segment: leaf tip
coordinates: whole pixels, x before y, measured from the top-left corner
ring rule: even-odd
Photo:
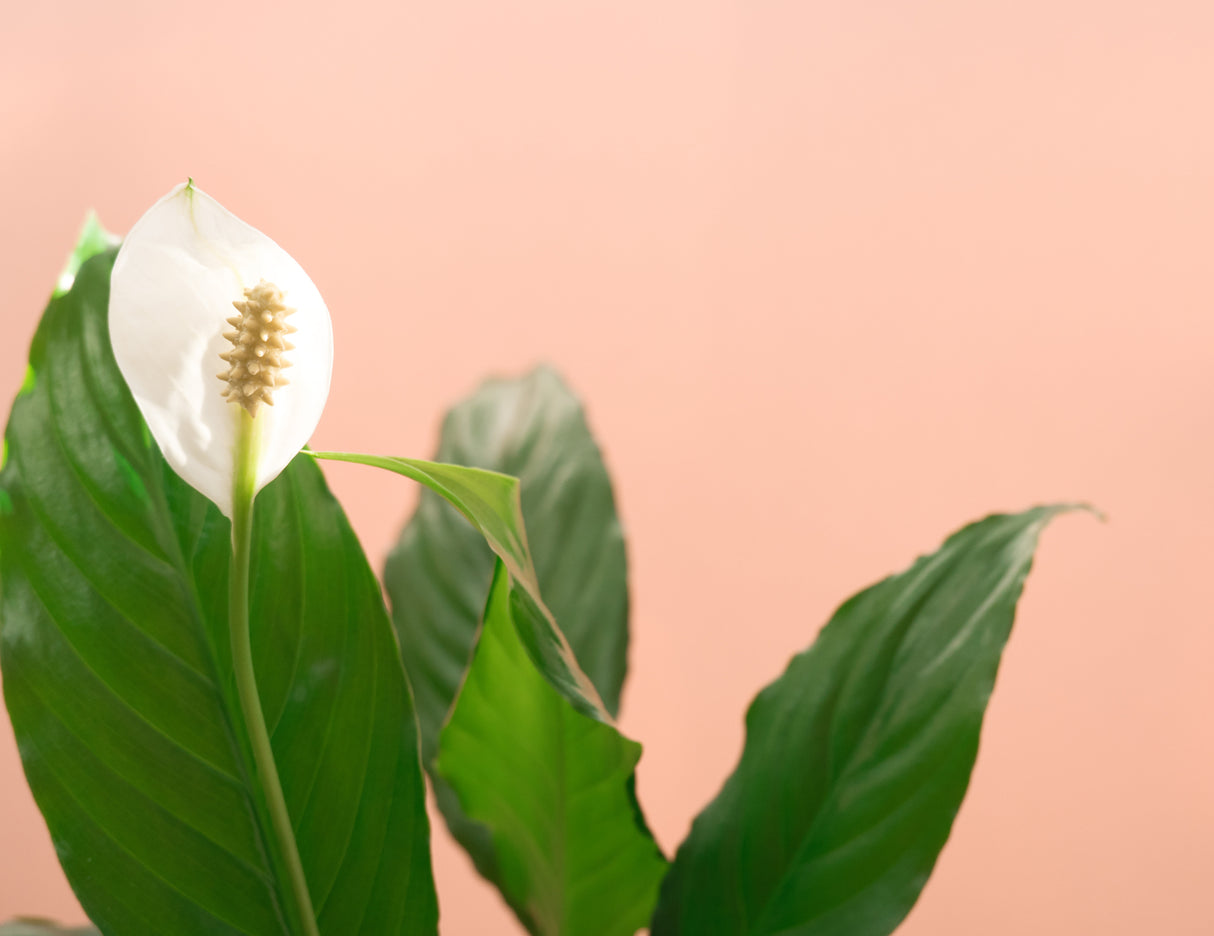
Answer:
[[[120,238],[105,229],[101,224],[95,211],[90,210],[87,214],[77,237],[76,243],[57,281],[52,295],[57,298],[68,292],[72,287],[81,266],[92,257],[120,243]]]
[[[1108,514],[1098,507],[1092,504],[1085,502],[1079,502],[1071,505],[1072,509],[1088,513],[1101,523],[1106,523],[1110,522],[1110,518]]]
[[[1102,523],[1109,523],[1109,517],[1104,511],[1092,504],[1085,501],[1071,501],[1067,502],[1061,502],[1042,508],[1043,519],[1048,520],[1061,514],[1078,512],[1089,514]]]

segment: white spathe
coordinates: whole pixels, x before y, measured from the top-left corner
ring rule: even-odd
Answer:
[[[133,227],[119,251],[112,270],[109,309],[110,335],[117,363],[164,457],[179,475],[231,517],[236,438],[242,408],[223,397],[224,382],[216,377],[227,369],[219,355],[233,346],[222,334],[231,329],[226,320],[237,313],[232,303],[244,298],[244,289],[266,279],[283,290],[286,304],[297,310],[288,320],[298,331],[289,337],[295,346],[286,356],[291,365],[284,373],[291,383],[273,391],[273,406],[261,406],[253,422],[260,439],[256,478],[257,491],[274,479],[309,440],[320,418],[330,387],[333,352],[331,319],[320,293],[298,263],[272,240],[244,222],[189,182],[160,199]]]

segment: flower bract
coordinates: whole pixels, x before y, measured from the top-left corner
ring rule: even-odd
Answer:
[[[318,422],[329,392],[333,355],[331,318],[320,294],[300,265],[270,238],[244,222],[189,182],[179,186],[154,205],[134,226],[120,248],[111,277],[109,327],[116,361],[162,454],[177,473],[231,518],[237,442],[242,425],[256,434],[256,490],[272,481],[308,441]]]

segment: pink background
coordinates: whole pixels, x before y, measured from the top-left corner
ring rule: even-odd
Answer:
[[[1064,518],[1046,535],[991,707],[974,784],[934,877],[902,932],[911,936],[1214,934],[1214,422],[1214,9],[1208,2],[1087,0],[749,1],[562,0],[296,3],[4,2],[0,21],[0,280],[3,284],[0,396],[12,398],[39,311],[88,207],[119,233],[185,175],[282,243],[310,271],[332,308],[338,351],[333,392],[316,444],[382,453],[430,454],[441,410],[492,371],[515,373],[542,358],[557,364],[585,397],[614,474],[631,540],[636,632],[622,727],[646,744],[639,789],[658,837],[669,851],[736,761],[744,706],[852,591],[907,563],[971,517],[1057,498],[1089,498],[1112,519]],[[24,782],[6,719],[0,729],[0,917],[26,911],[80,919]],[[405,481],[349,465],[326,468],[377,566],[417,495]],[[443,832],[434,849],[445,936],[515,932],[513,922]]]

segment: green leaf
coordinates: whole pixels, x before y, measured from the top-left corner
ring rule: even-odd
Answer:
[[[1016,515],[993,516],[955,533],[938,552],[849,599],[838,611],[809,650],[793,659],[785,673],[757,696],[746,717],[747,737],[740,763],[715,800],[697,818],[664,883],[652,927],[655,936],[886,936],[904,919],[925,884],[962,801],[975,759],[983,716],[1041,529],[1065,507],[1041,507]]]
[[[530,930],[538,936],[628,936],[647,923],[667,864],[642,821],[630,789],[641,746],[621,736],[614,728],[573,710],[533,667],[512,625],[508,578],[499,564],[473,660],[451,718],[442,733],[437,768],[455,791],[469,818],[490,828],[503,891],[512,905],[522,909]]]
[[[517,477],[538,584],[578,660],[611,714],[615,715],[626,670],[628,637],[628,593],[625,548],[609,477],[578,400],[553,370],[542,366],[519,380],[490,380],[446,415],[435,460],[492,470]],[[402,655],[415,696],[422,736],[423,762],[430,770],[437,749],[439,733],[462,683],[476,637],[494,567],[494,554],[477,531],[441,496],[427,489],[386,565],[385,580]],[[465,818],[448,784],[431,769],[437,802],[450,828],[484,876],[500,885],[497,863],[487,830]]]
[[[14,404],[7,434],[9,459],[0,473],[0,651],[4,693],[28,779],[71,883],[88,915],[109,936],[296,933],[283,895],[288,887],[252,766],[233,678],[226,617],[230,524],[213,505],[174,475],[155,448],[113,360],[106,326],[111,251],[83,264],[69,294],[51,300],[34,340],[30,360],[33,379]],[[322,934],[435,934],[437,922],[417,734],[410,697],[379,587],[351,528],[313,461],[303,455],[258,497],[254,525],[251,609],[254,662],[286,799]]]
[[[332,452],[312,452],[315,458],[352,462],[381,468],[406,476],[442,496],[462,514],[482,536],[492,551],[504,564],[510,576],[510,599],[522,642],[538,670],[574,708],[594,718],[608,722],[612,720],[592,683],[581,669],[567,641],[542,599],[523,524],[518,479],[486,470],[398,457]]]
[[[445,418],[435,461],[479,467],[519,478],[523,511],[539,587],[581,665],[611,714],[616,714],[627,665],[628,597],[625,546],[608,474],[577,399],[553,370],[542,366],[521,379],[487,381],[474,395],[454,406]],[[477,531],[442,497],[426,489],[387,564],[385,580],[404,661],[416,699],[426,763],[433,757],[440,728],[452,705],[468,663],[494,567],[494,556]]]
[[[487,830],[491,840],[474,842],[479,847],[492,849],[494,879],[529,930],[541,936],[612,936],[632,932],[648,917],[665,862],[644,823],[634,793],[633,770],[641,748],[619,735],[541,598],[523,524],[517,479],[483,470],[397,458],[317,452],[316,456],[369,464],[411,477],[447,499],[484,537],[500,562],[480,641],[461,692],[439,744],[440,775],[458,792],[460,811]],[[445,785],[435,784],[442,804]],[[447,752],[449,732],[454,748]]]
[[[93,927],[68,928],[62,927],[47,920],[31,918],[19,918],[0,925],[0,936],[100,936],[99,931]]]

